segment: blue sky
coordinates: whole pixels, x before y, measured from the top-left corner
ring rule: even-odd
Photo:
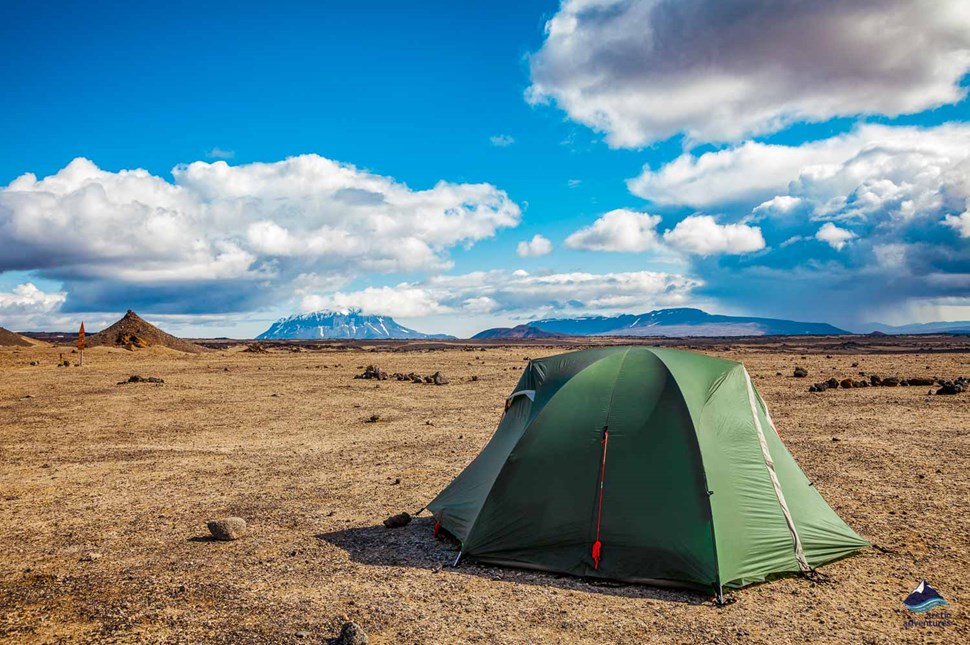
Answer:
[[[0,26],[0,77],[6,92],[0,111],[0,325],[17,329],[72,328],[79,319],[108,323],[130,307],[182,334],[253,336],[281,315],[317,308],[355,306],[394,317],[423,331],[470,334],[484,327],[555,315],[637,312],[668,306],[700,306],[710,311],[819,320],[850,326],[877,319],[893,323],[970,317],[970,116],[966,94],[970,54],[970,16],[964,2],[946,0],[919,11],[909,2],[742,3],[585,1],[569,2],[370,4],[365,8],[306,3],[168,3],[165,7],[6,2]]]

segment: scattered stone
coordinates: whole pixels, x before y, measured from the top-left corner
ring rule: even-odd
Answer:
[[[895,387],[900,384],[900,380],[895,377],[888,377],[881,380],[881,385],[885,387]]]
[[[361,626],[354,622],[348,622],[344,624],[338,637],[333,641],[334,645],[368,645],[368,640],[367,635]]]
[[[266,353],[267,351],[265,347],[262,343],[251,343],[242,351],[250,353]]]
[[[101,553],[93,551],[88,551],[83,554],[80,559],[81,562],[93,562],[98,560],[103,557]]]
[[[839,380],[834,377],[832,377],[826,381],[827,384],[830,389],[834,389],[839,387]]]
[[[32,366],[36,366],[40,365],[40,362],[35,360],[33,361],[31,361],[30,364]]]
[[[401,479],[399,478],[395,478],[391,485],[400,485],[401,483]]]
[[[859,367],[859,363],[857,362],[853,362],[851,365],[851,367],[855,368]]]
[[[363,373],[354,377],[356,379],[388,380],[388,374],[383,370],[372,365],[369,365],[365,368]]]
[[[838,442],[841,440],[837,437],[832,437],[831,441],[834,442]]]
[[[402,513],[388,517],[383,523],[386,528],[399,528],[405,526],[411,522],[411,516],[406,512],[402,512]]]
[[[220,519],[207,521],[207,526],[211,534],[216,540],[227,541],[232,541],[241,538],[245,534],[247,527],[246,521],[238,517],[229,517]]]
[[[943,383],[941,387],[936,392],[937,395],[955,395],[963,392],[964,388],[961,384],[948,381]]]
[[[881,384],[881,378],[877,375],[876,374],[872,374],[869,379],[872,386],[880,386]]]
[[[138,375],[131,375],[127,380],[118,382],[118,385],[122,385],[132,383],[149,383],[160,384],[164,383],[164,380],[158,377],[142,377]]]
[[[930,386],[934,384],[935,380],[931,378],[923,377],[915,377],[907,379],[910,386]]]
[[[470,377],[470,381],[475,382],[479,380],[479,376],[477,375],[473,375]]]
[[[847,378],[840,381],[840,386],[845,389],[850,389],[856,386],[854,382],[851,378]]]
[[[309,631],[303,630],[296,632],[295,635],[297,638],[302,639],[309,637],[310,634]]]
[[[803,378],[808,376],[808,371],[801,367],[796,367],[793,374],[795,378]]]
[[[366,421],[365,419],[365,423],[375,423],[380,420],[380,416],[377,414],[372,414]]]
[[[432,382],[436,385],[444,385],[448,384],[448,381],[441,372],[435,372],[432,376]]]

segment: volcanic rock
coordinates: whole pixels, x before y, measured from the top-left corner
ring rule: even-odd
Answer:
[[[220,519],[207,521],[207,527],[215,540],[226,541],[232,541],[240,538],[245,534],[247,527],[246,521],[238,517],[229,517]]]
[[[354,622],[348,622],[343,625],[340,633],[337,638],[332,641],[335,645],[368,645],[368,637],[361,626]]]
[[[411,522],[411,516],[406,512],[402,512],[402,513],[391,516],[384,520],[383,524],[387,528],[397,528],[405,526]]]

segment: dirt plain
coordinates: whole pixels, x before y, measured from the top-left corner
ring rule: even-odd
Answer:
[[[0,347],[0,640],[13,643],[72,642],[326,642],[347,619],[362,625],[373,643],[637,643],[970,642],[970,393],[934,397],[925,387],[881,387],[808,393],[812,382],[867,373],[903,376],[970,376],[970,339],[939,337],[928,339],[690,341],[692,348],[745,362],[774,417],[782,439],[832,507],[863,536],[879,546],[823,568],[820,581],[791,577],[735,591],[724,608],[702,594],[632,585],[597,584],[574,578],[466,563],[451,569],[457,547],[434,536],[426,513],[402,529],[385,529],[381,523],[389,514],[420,509],[474,457],[489,438],[527,358],[562,352],[578,344],[362,343],[276,344],[259,354],[229,342],[211,344],[219,350],[193,355],[157,348],[133,351],[101,347],[86,351],[84,367],[55,368],[62,346]],[[925,577],[948,599],[948,626],[905,626],[912,619],[926,619],[905,609],[900,601]],[[390,372],[444,373],[451,382],[443,386],[353,379],[370,363]],[[210,542],[205,520],[229,514],[246,518],[250,533],[236,542]],[[164,378],[164,384],[117,384],[134,374]],[[792,378],[796,364],[809,369],[809,378]]]

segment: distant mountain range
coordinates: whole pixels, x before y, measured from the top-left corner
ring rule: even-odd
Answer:
[[[729,316],[709,314],[699,309],[687,308],[674,308],[653,311],[641,314],[624,314],[613,316],[588,316],[576,318],[546,319],[531,322],[527,325],[544,331],[573,336],[749,336],[772,335],[839,335],[852,333],[826,323],[802,322],[781,319]]]
[[[949,322],[936,322],[895,326],[878,323],[868,323],[860,327],[857,331],[863,333],[881,332],[887,334],[970,334],[970,321],[953,321]]]
[[[487,329],[472,336],[472,339],[498,339],[555,338],[562,337],[566,334],[552,332],[537,328],[538,327],[523,324],[510,328],[503,328],[503,327]]]
[[[264,340],[299,339],[451,339],[455,337],[442,334],[425,334],[403,326],[387,316],[363,315],[358,308],[340,311],[321,311],[296,315],[280,319],[256,338]]]

